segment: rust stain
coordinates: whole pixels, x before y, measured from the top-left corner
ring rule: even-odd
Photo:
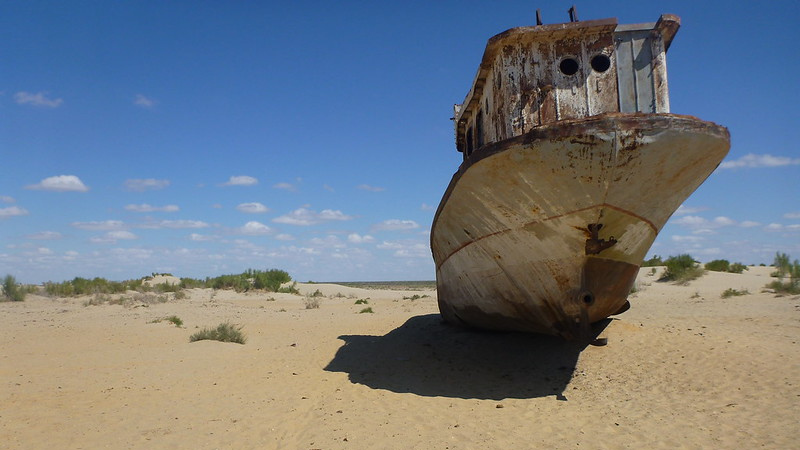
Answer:
[[[618,242],[612,235],[608,240],[599,238],[599,232],[604,225],[600,223],[592,223],[587,225],[587,230],[589,234],[589,238],[586,239],[585,248],[585,255],[593,255],[598,254],[604,250],[616,244]]]

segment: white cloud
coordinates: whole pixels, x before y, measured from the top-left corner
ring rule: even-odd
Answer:
[[[105,234],[111,238],[121,240],[130,240],[138,238],[134,233],[126,230],[119,230],[117,231],[111,231]]]
[[[336,248],[342,248],[346,247],[344,243],[335,235],[329,235],[324,238],[312,238],[309,242],[313,245],[317,247]]]
[[[775,223],[771,223],[764,227],[764,230],[770,232],[778,232],[787,231],[789,232],[800,231],[800,224],[794,224],[786,225]]]
[[[784,218],[791,219],[800,219],[800,212],[791,212],[783,215]]]
[[[262,204],[258,202],[252,202],[250,203],[245,203],[239,204],[236,208],[238,211],[246,213],[264,213],[269,211],[269,208]]]
[[[191,233],[189,237],[192,241],[197,241],[201,242],[206,241],[212,241],[217,239],[217,237],[215,236],[207,235],[203,235],[195,233]]]
[[[420,208],[421,210],[426,211],[434,210],[435,208],[432,206],[425,203],[422,203],[421,207]]]
[[[680,215],[693,214],[704,211],[708,209],[707,207],[687,207],[683,205],[682,205],[676,210],[675,215]]]
[[[688,236],[672,235],[671,239],[676,242],[699,242],[704,240],[706,239],[700,236]]]
[[[711,247],[713,248],[701,248],[696,250],[692,250],[692,254],[693,253],[700,255],[713,256],[718,255],[722,253],[721,249],[716,247]]]
[[[399,250],[394,253],[394,257],[411,258],[422,258],[426,259],[431,257],[430,248],[426,245],[422,244],[418,244],[413,247]]]
[[[672,221],[673,224],[679,225],[700,230],[701,229],[705,230],[727,226],[731,226],[736,224],[736,222],[728,217],[719,216],[710,221],[699,216],[687,215]]]
[[[334,188],[328,185],[329,184],[324,184],[322,188],[330,192],[335,192]]]
[[[352,217],[344,214],[340,211],[327,209],[318,213],[312,210],[304,208],[299,208],[288,214],[273,219],[273,222],[293,225],[306,226],[313,225],[329,221],[342,221],[351,220]]]
[[[275,239],[282,241],[290,241],[295,239],[292,235],[284,233],[282,233],[275,236]]]
[[[393,256],[401,258],[424,258],[429,259],[431,256],[429,245],[414,241],[393,242],[385,241],[377,246],[379,249],[394,250]]]
[[[0,202],[7,203],[14,203],[15,201],[16,200],[12,197],[3,195],[1,196],[0,197]]]
[[[228,181],[222,184],[222,186],[252,186],[258,184],[258,179],[250,176],[240,175],[242,176],[231,176]]]
[[[211,226],[207,223],[202,221],[192,220],[163,220],[156,222],[151,222],[141,225],[142,228],[157,229],[163,228],[174,229],[199,228],[205,228]]]
[[[750,228],[760,226],[761,224],[760,222],[750,221],[744,221],[739,224],[739,225],[744,228]]]
[[[111,256],[115,257],[119,261],[126,261],[132,259],[142,259],[140,260],[150,259],[154,255],[154,251],[149,249],[133,248],[115,248],[110,251]]]
[[[357,185],[357,189],[364,190],[372,192],[380,192],[385,190],[385,188],[381,187],[373,186],[365,184]]]
[[[273,185],[273,188],[285,190],[292,192],[294,192],[298,189],[293,185],[287,182],[280,182]]]
[[[30,213],[26,209],[15,206],[10,206],[12,207],[0,208],[0,219],[2,219],[10,217],[27,215]]]
[[[741,157],[738,159],[729,161],[725,161],[720,164],[720,169],[727,169],[744,167],[749,168],[776,167],[791,165],[800,165],[800,158],[794,158],[777,156],[773,156],[769,154],[765,154],[759,155],[751,153]]]
[[[60,175],[43,179],[40,183],[26,186],[26,189],[53,191],[64,192],[68,191],[79,192],[86,192],[90,189],[76,176],[72,175]]]
[[[344,214],[338,210],[324,209],[319,214],[319,219],[323,221],[343,221],[350,220],[353,218]]]
[[[19,104],[26,104],[38,107],[44,107],[55,108],[59,106],[63,103],[63,99],[59,98],[53,99],[47,97],[45,92],[39,92],[35,94],[23,91],[15,93],[14,100]]]
[[[720,216],[713,219],[713,223],[718,226],[731,226],[736,224],[737,223],[733,220],[729,218],[722,216]]]
[[[685,216],[680,218],[673,221],[674,224],[678,225],[691,226],[689,227],[705,226],[709,223],[707,219],[697,216],[693,216]]]
[[[160,207],[153,206],[148,204],[130,204],[125,206],[125,210],[136,212],[174,212],[179,211],[179,207],[176,205],[167,205]]]
[[[108,232],[102,236],[98,237],[91,238],[89,242],[96,243],[115,243],[120,240],[133,240],[139,238],[130,231],[122,230]]]
[[[356,244],[371,243],[375,241],[373,237],[369,235],[360,235],[356,233],[352,233],[348,235],[348,242]]]
[[[71,225],[76,228],[84,230],[95,231],[118,230],[126,227],[122,221],[110,220],[104,221],[75,222],[74,221]]]
[[[124,184],[126,189],[130,191],[137,191],[139,192],[147,190],[157,190],[162,189],[170,185],[170,181],[165,179],[157,179],[149,178],[147,179],[130,179],[126,180]]]
[[[27,235],[26,238],[34,240],[53,240],[60,239],[64,236],[58,232],[48,231],[44,231]]]
[[[382,222],[373,226],[373,230],[380,231],[397,231],[410,230],[419,228],[419,225],[415,221],[411,220],[405,220],[391,219]]]
[[[259,222],[255,221],[249,221],[243,226],[237,229],[241,234],[250,235],[263,235],[272,233],[273,231],[270,227]]]
[[[392,249],[397,250],[403,248],[402,244],[395,242],[383,241],[382,243],[377,245],[377,248],[382,249]]]
[[[141,94],[137,94],[133,102],[135,106],[136,105],[145,108],[150,108],[156,105],[157,101],[151,98],[149,98]]]

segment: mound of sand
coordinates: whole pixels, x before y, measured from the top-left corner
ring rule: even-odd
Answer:
[[[176,285],[180,284],[181,281],[179,277],[168,275],[155,275],[157,276],[146,278],[142,284],[149,286],[155,286],[161,284]]]

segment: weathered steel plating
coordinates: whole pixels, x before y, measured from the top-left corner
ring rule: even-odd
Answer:
[[[629,308],[627,297],[643,258],[662,226],[683,201],[703,182],[728,152],[729,138],[726,128],[688,116],[669,114],[665,53],[679,26],[679,18],[664,14],[657,23],[621,26],[611,19],[510,29],[490,39],[474,82],[463,104],[455,106],[456,142],[464,160],[447,189],[435,217],[431,233],[431,245],[436,267],[440,310],[445,320],[472,326],[540,332],[575,338],[585,334],[588,324]]]

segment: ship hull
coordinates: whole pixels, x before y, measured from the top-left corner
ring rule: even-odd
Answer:
[[[481,328],[554,334],[573,339],[587,333],[588,325],[623,310],[640,264],[664,224],[687,197],[714,171],[729,149],[729,135],[726,128],[691,117],[671,114],[619,114],[615,113],[541,126],[523,135],[485,146],[468,157],[454,176],[437,211],[431,231],[431,246],[436,267],[439,308],[446,321]]]

